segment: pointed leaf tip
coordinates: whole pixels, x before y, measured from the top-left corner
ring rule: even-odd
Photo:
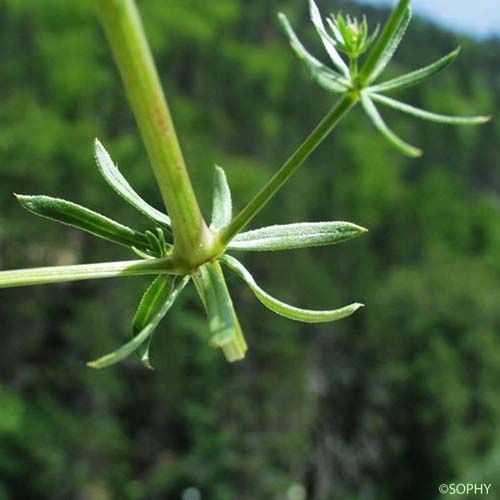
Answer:
[[[137,210],[150,219],[159,224],[163,227],[170,228],[170,218],[165,214],[156,209],[140,197],[138,193],[134,190],[120,171],[113,161],[111,157],[100,141],[96,138],[94,142],[95,148],[95,160],[98,168],[101,174],[110,187],[124,200]]]
[[[404,36],[411,19],[412,14],[410,0],[401,0],[397,6],[392,12],[382,32],[369,53],[360,73],[360,80],[367,85],[376,80],[378,76],[382,73],[394,55]]]
[[[210,228],[216,231],[220,231],[226,227],[231,222],[232,216],[232,202],[230,189],[225,172],[220,166],[215,165],[215,170],[213,194],[212,209],[212,216]]]
[[[420,157],[423,153],[421,149],[415,147],[407,143],[397,136],[386,124],[369,95],[364,93],[362,96],[362,104],[368,116],[377,130],[393,145],[407,156],[414,158]]]
[[[317,82],[321,87],[330,92],[343,93],[349,89],[349,82],[345,76],[323,64],[308,52],[299,39],[285,15],[280,12],[279,20],[289,40],[290,46],[297,56],[306,66],[313,80]]]
[[[330,37],[326,31],[321,14],[319,9],[313,0],[309,0],[309,4],[310,18],[317,31],[324,46],[324,47],[333,63],[340,72],[345,78],[350,79],[350,71],[347,65],[342,58],[336,48],[336,42]]]
[[[35,214],[44,218],[64,224],[89,233],[93,235],[127,247],[136,246],[143,248],[148,247],[148,240],[143,234],[94,211],[69,201],[42,195],[16,195],[16,199],[20,203],[22,207]]]
[[[457,49],[438,60],[426,66],[410,72],[401,76],[370,87],[370,92],[385,92],[399,90],[417,85],[424,82],[433,76],[438,74],[441,72],[454,62],[460,52],[460,48]]]
[[[144,326],[142,330],[129,341],[116,350],[93,361],[87,362],[87,366],[97,369],[101,369],[111,366],[128,357],[147,341],[154,332],[163,318],[172,306],[181,292],[190,280],[190,276],[184,276],[175,287],[173,287],[170,293],[166,298],[161,306],[155,310],[148,323]]]
[[[140,302],[133,319],[132,326],[132,337],[138,335],[147,325],[161,309],[169,297],[173,283],[172,278],[165,276],[157,276],[149,286],[143,295]],[[146,341],[138,347],[137,352],[138,357],[141,362],[146,368],[153,369],[149,359],[149,353],[153,332]]]
[[[259,301],[270,310],[277,314],[292,320],[307,323],[321,323],[335,321],[349,316],[355,313],[363,305],[359,303],[354,303],[339,309],[321,311],[304,309],[289,305],[275,298],[259,287],[248,270],[236,259],[226,254],[221,259],[225,264],[239,275],[248,285]]]
[[[488,121],[489,117],[483,116],[453,116],[440,114],[424,110],[416,107],[376,93],[370,93],[370,98],[388,107],[407,114],[417,117],[417,118],[433,122],[450,125],[478,125],[483,124]]]
[[[357,237],[367,232],[366,228],[348,222],[338,221],[326,222],[300,223],[281,225],[275,225],[241,233],[230,242],[228,248],[235,250],[258,251],[278,251],[323,246],[337,244]]]

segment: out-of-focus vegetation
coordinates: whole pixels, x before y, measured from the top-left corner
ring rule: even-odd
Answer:
[[[333,307],[358,298],[369,306],[355,317],[330,325],[299,325],[276,317],[257,303],[235,277],[228,280],[252,349],[245,362],[229,365],[206,341],[208,334],[195,294],[185,294],[167,317],[154,339],[153,373],[134,360],[98,373],[85,367],[84,362],[128,339],[130,318],[148,280],[129,279],[6,290],[1,291],[0,420],[0,499],[195,499],[197,489],[204,499],[424,499],[438,497],[439,482],[496,482],[500,468],[500,121],[472,130],[413,122],[395,113],[390,122],[426,150],[423,159],[407,160],[384,143],[358,110],[338,129],[260,217],[261,224],[312,220],[347,219],[370,228],[370,234],[345,246],[268,256],[252,255],[244,260],[268,290],[297,305]],[[2,269],[129,258],[127,252],[63,227],[32,218],[15,203],[12,192],[42,193],[71,199],[142,228],[142,219],[108,190],[92,162],[92,138],[101,138],[139,193],[158,206],[162,203],[90,0],[0,0],[0,262]],[[319,43],[307,24],[306,1],[249,1],[148,0],[140,2],[195,185],[207,211],[214,162],[225,166],[237,206],[242,206],[333,104],[332,97],[311,83],[278,29],[275,12],[284,9],[312,48]],[[500,106],[500,43],[465,40],[459,61],[430,85],[406,92],[407,101],[445,113],[495,112]],[[457,45],[457,37],[416,21],[398,54],[393,71],[423,66]],[[356,10],[350,2],[323,3],[323,9]],[[384,14],[368,9],[372,24]]]

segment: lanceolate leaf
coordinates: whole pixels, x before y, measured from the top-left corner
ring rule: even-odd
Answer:
[[[71,202],[64,200],[41,195],[36,196],[22,195],[15,195],[20,204],[29,211],[42,217],[68,225],[87,232],[99,237],[127,247],[135,246],[144,248],[149,246],[148,238],[145,235],[91,210]]]
[[[417,85],[440,72],[450,65],[456,59],[460,52],[459,47],[456,50],[435,62],[427,66],[397,78],[376,85],[370,88],[370,91],[377,92],[384,92],[401,89]]]
[[[350,74],[348,67],[339,54],[335,47],[335,42],[327,33],[319,10],[313,0],[309,0],[310,14],[311,19],[322,41],[322,42],[332,61],[339,71],[348,79]]]
[[[405,33],[411,18],[411,11],[410,0],[400,0],[398,5],[391,15],[378,39],[369,53],[360,73],[360,79],[363,84],[367,85],[374,81],[384,70],[396,51]]]
[[[86,363],[93,368],[104,368],[112,365],[124,359],[129,356],[139,348],[143,343],[147,341],[174,303],[180,293],[189,281],[190,277],[186,276],[174,287],[161,306],[155,311],[150,320],[139,333],[128,342],[116,350],[96,360]]]
[[[134,337],[140,334],[152,320],[159,311],[168,298],[170,289],[172,285],[172,278],[163,275],[156,277],[147,289],[142,298],[139,305],[133,320],[132,327],[132,333]],[[152,339],[152,334],[137,348],[137,353],[142,363],[148,368],[152,369],[149,357],[150,344]]]
[[[170,226],[170,218],[150,205],[139,196],[121,173],[100,141],[96,138],[95,143],[95,156],[97,165],[101,173],[106,181],[114,191],[132,206],[149,218],[163,226],[169,228]]]
[[[259,287],[247,269],[235,258],[228,255],[224,255],[221,260],[238,274],[250,287],[261,303],[274,312],[287,318],[297,321],[308,323],[317,323],[328,322],[341,319],[351,315],[364,305],[363,304],[355,303],[339,309],[321,311],[302,309],[287,304],[273,297]]]
[[[344,78],[339,74],[330,69],[319,61],[306,50],[298,38],[285,15],[280,13],[278,17],[289,38],[291,47],[299,58],[305,63],[313,79],[321,86],[327,90],[340,93],[347,91],[349,88],[349,81]]]
[[[224,170],[220,166],[215,166],[215,175],[212,211],[212,218],[210,228],[219,231],[225,227],[231,222],[232,214],[232,203],[230,190]]]
[[[484,116],[466,117],[442,115],[420,109],[385,96],[374,94],[370,94],[370,96],[373,100],[393,109],[406,113],[425,120],[443,124],[460,125],[477,125],[487,122],[491,118]]]
[[[230,243],[228,248],[235,250],[262,251],[275,251],[320,246],[331,245],[345,241],[365,233],[367,230],[359,226],[346,222],[319,222],[315,223],[300,223],[284,225],[276,225],[242,233],[236,236]]]
[[[193,276],[195,281],[208,316],[210,330],[212,335],[211,342],[216,346],[222,348],[227,360],[231,362],[243,359],[247,350],[247,346],[227,288],[220,264],[217,262],[201,265]]]
[[[416,157],[421,156],[422,152],[421,150],[405,142],[389,129],[375,106],[371,100],[366,94],[362,94],[362,103],[364,108],[374,125],[388,141],[405,154],[411,157]]]

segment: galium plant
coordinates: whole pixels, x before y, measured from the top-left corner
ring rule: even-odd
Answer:
[[[275,313],[294,320],[309,323],[329,322],[347,317],[363,306],[356,302],[339,309],[319,311],[297,308],[272,297],[257,284],[248,270],[230,253],[242,251],[276,251],[337,244],[363,234],[367,230],[349,222],[319,222],[278,225],[248,231],[244,230],[334,127],[360,102],[378,130],[393,144],[412,157],[421,152],[399,139],[387,126],[378,112],[375,102],[421,118],[450,124],[477,124],[486,121],[485,117],[450,117],[424,111],[381,94],[420,83],[448,66],[458,56],[456,51],[427,67],[383,83],[375,83],[393,56],[403,37],[411,16],[410,0],[401,0],[379,35],[377,29],[370,36],[366,19],[360,21],[340,14],[326,19],[326,26],[315,3],[310,0],[311,19],[333,63],[333,69],[324,65],[306,51],[283,14],[279,16],[296,54],[303,60],[315,81],[325,89],[341,95],[333,108],[262,189],[233,217],[230,189],[223,169],[215,166],[212,214],[210,224],[206,223],[198,204],[134,0],[96,0],[100,18],[110,44],[162,195],[167,213],[155,209],[135,192],[99,141],[95,140],[95,161],[104,179],[115,192],[149,220],[152,229],[140,232],[75,203],[46,196],[15,195],[20,204],[34,214],[71,226],[130,249],[139,258],[129,261],[40,268],[0,272],[0,288],[100,278],[148,275],[155,277],[142,297],[132,322],[131,339],[115,351],[89,363],[94,368],[108,367],[136,352],[144,366],[151,368],[150,347],[153,334],[186,285],[193,282],[206,312],[212,345],[221,349],[229,362],[244,358],[247,347],[221,266],[235,272],[251,289],[259,301]],[[366,53],[366,58],[360,66],[360,58]]]

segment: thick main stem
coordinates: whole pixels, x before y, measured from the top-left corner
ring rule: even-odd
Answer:
[[[137,8],[134,0],[97,0],[99,14],[127,92],[127,96],[135,116],[169,215],[171,219],[174,236],[174,259],[188,267],[196,265],[212,256],[212,237],[202,216],[184,161],[173,123]]]
[[[242,230],[264,207],[268,202],[327,136],[331,131],[359,100],[359,96],[355,93],[347,94],[340,98],[336,105],[307,138],[302,144],[283,165],[280,169],[270,180],[230,223],[220,236],[221,243],[225,246],[230,242],[232,238]]]

